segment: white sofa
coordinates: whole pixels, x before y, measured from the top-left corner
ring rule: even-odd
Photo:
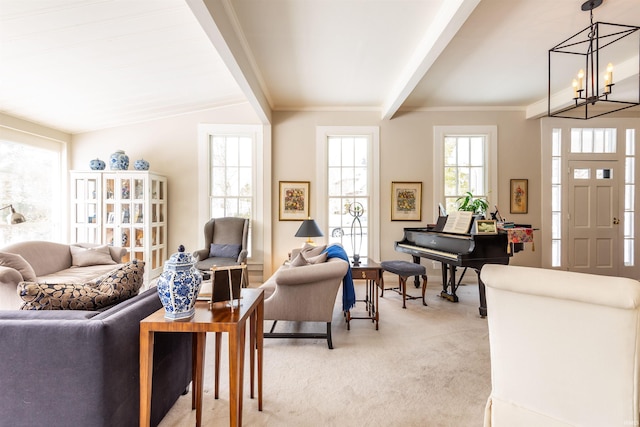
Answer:
[[[42,283],[85,283],[103,274],[118,268],[122,262],[122,257],[127,253],[126,249],[118,247],[105,247],[93,244],[76,244],[72,245],[43,241],[26,241],[13,244],[0,248],[0,310],[15,310],[20,308],[22,301],[17,292],[18,284],[22,281],[30,281]],[[81,249],[93,249],[85,252]]]
[[[497,265],[487,265],[482,269],[481,277],[486,287],[491,364],[492,391],[486,406],[484,426],[505,426],[639,426],[640,328],[640,282],[631,279],[593,275],[546,269]]]

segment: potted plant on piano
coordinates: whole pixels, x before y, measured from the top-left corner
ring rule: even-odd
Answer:
[[[489,205],[486,199],[472,196],[474,195],[470,192],[466,192],[464,196],[459,197],[456,201],[457,206],[459,211],[469,211],[473,212],[475,217],[482,219],[484,217]]]

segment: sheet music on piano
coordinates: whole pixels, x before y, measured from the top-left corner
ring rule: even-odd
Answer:
[[[465,234],[469,233],[470,228],[473,217],[473,212],[469,211],[453,211],[448,214],[447,220],[442,231],[445,232],[460,234]]]

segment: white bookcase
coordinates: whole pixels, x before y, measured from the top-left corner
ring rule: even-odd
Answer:
[[[105,171],[86,172],[71,171],[71,208],[70,241],[112,245],[127,248],[128,252],[124,260],[138,259],[145,262],[145,281],[155,278],[162,272],[163,264],[167,256],[167,177],[148,171]]]

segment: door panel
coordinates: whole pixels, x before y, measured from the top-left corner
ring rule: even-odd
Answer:
[[[616,275],[618,270],[618,255],[621,249],[618,234],[618,226],[614,224],[614,217],[617,217],[616,165],[616,161],[570,161],[569,188],[569,222],[568,234],[570,242],[569,270],[590,273],[609,275]]]

